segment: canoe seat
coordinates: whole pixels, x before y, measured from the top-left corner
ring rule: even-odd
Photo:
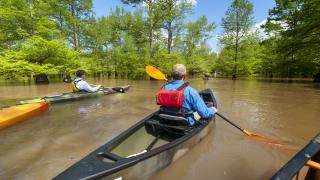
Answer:
[[[166,114],[159,114],[159,116],[163,119],[172,120],[173,121],[177,121],[188,122],[188,121],[185,117],[177,116],[170,115]]]
[[[188,127],[189,125],[188,121],[185,117],[181,116],[174,115],[168,114],[159,113],[158,115],[160,118],[160,122],[164,124],[167,124],[177,126],[184,126]]]
[[[156,137],[160,135],[163,139],[163,136],[172,137],[176,138],[184,135],[194,128],[189,126],[173,125],[171,122],[170,124],[164,119],[160,118],[160,116],[157,117],[159,118],[154,119],[150,119],[146,121],[145,122],[145,126],[148,133],[151,134]],[[181,120],[184,121],[186,120]]]
[[[185,128],[180,126],[176,126],[164,124],[159,122],[160,121],[154,120],[149,120],[145,122],[148,124],[155,125],[161,127],[173,129],[181,131],[183,131],[189,128]]]

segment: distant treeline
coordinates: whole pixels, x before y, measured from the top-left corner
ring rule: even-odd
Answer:
[[[205,15],[193,22],[187,22],[186,17],[192,15],[194,8],[191,0],[122,0],[123,6],[132,6],[135,11],[126,11],[118,6],[107,16],[95,17],[92,0],[0,0],[0,77],[6,79],[15,79],[27,77],[42,73],[53,75],[65,75],[72,74],[78,69],[83,69],[94,76],[113,76],[136,79],[147,78],[144,70],[145,64],[152,64],[158,66],[165,72],[169,72],[174,63],[185,63],[190,74],[211,74],[215,72],[221,76],[232,77],[244,76],[287,77],[310,77],[320,71],[320,57],[319,53],[320,45],[320,0],[284,0],[276,1],[276,7],[270,10],[268,20],[262,27],[267,34],[262,36],[254,27],[253,16],[253,4],[246,0],[234,0],[228,9],[222,21],[223,32],[219,37],[221,49],[219,53],[213,51],[208,45],[208,41],[216,27],[215,22],[209,22]]]

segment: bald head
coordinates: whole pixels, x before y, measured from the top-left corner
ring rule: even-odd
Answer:
[[[171,74],[173,79],[175,80],[179,80],[183,79],[186,75],[187,74],[186,67],[182,64],[177,64],[175,65],[174,65],[172,70],[172,74]]]

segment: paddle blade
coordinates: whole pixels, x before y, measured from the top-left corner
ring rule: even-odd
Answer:
[[[249,136],[257,136],[257,135],[250,132],[246,130],[243,130],[244,133]]]
[[[166,80],[167,82],[167,79],[163,73],[159,70],[153,66],[151,65],[147,65],[145,68],[146,73],[151,77],[158,80]]]
[[[125,92],[124,88],[120,87],[113,87],[112,90],[113,90],[120,93],[125,93]]]
[[[294,148],[277,140],[271,138],[265,137],[265,136],[253,133],[246,130],[243,130],[244,133],[252,139],[262,142],[274,145],[288,149],[292,149]]]

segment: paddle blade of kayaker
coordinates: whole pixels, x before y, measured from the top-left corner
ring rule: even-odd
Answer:
[[[262,142],[279,147],[285,149],[292,150],[296,150],[296,147],[287,144],[278,140],[276,140],[272,138],[267,137],[262,135],[250,132],[246,130],[243,130],[244,133],[251,139]]]
[[[153,66],[151,65],[147,65],[145,68],[145,70],[149,76],[155,79],[159,80],[163,80],[167,81],[167,79],[163,73],[159,70]]]
[[[113,90],[120,93],[125,93],[125,92],[124,88],[120,87],[115,87],[111,89]]]

